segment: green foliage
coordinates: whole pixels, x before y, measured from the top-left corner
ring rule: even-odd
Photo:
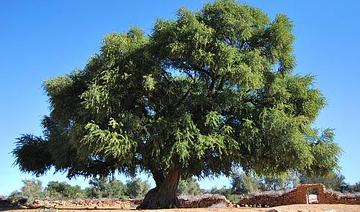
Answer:
[[[10,194],[9,197],[15,199],[19,201],[26,200],[26,204],[27,203],[31,204],[35,199],[43,198],[44,196],[42,189],[41,182],[38,180],[33,179],[31,180],[23,180],[23,184],[24,184],[20,191],[16,191]]]
[[[310,75],[302,76],[293,73],[294,66],[292,22],[285,15],[279,14],[272,21],[262,10],[239,4],[233,0],[219,0],[206,5],[199,11],[190,11],[182,7],[174,20],[157,20],[151,34],[147,36],[140,29],[132,28],[128,33],[112,33],[105,37],[99,53],[91,58],[85,68],[45,82],[44,88],[50,100],[50,114],[43,118],[44,136],[40,138],[29,135],[21,136],[13,153],[22,171],[43,174],[53,166],[58,171],[66,171],[71,178],[77,175],[94,176],[106,176],[117,171],[133,176],[140,170],[152,173],[159,185],[171,169],[177,168],[185,179],[192,176],[229,175],[233,166],[240,166],[247,172],[253,172],[259,175],[274,176],[296,171],[319,175],[328,173],[337,169],[340,149],[333,139],[332,131],[319,132],[310,127],[325,104],[325,100],[320,91],[314,87],[314,77]],[[139,194],[130,192],[135,198]]]
[[[259,184],[259,180],[255,177],[248,174],[236,172],[231,175],[231,179],[232,193],[237,194],[246,194],[254,192],[259,190],[260,185]]]
[[[236,204],[240,201],[241,196],[237,194],[230,194],[226,195],[226,198],[233,203]]]
[[[265,191],[273,191],[289,189],[295,188],[300,182],[300,180],[298,175],[299,174],[290,172],[290,173],[275,177],[274,176],[266,177],[262,177],[259,182],[260,186],[260,190]]]
[[[52,198],[56,199],[69,198],[78,198],[85,197],[85,193],[81,188],[80,186],[72,186],[65,182],[50,181],[44,191],[46,196]]]
[[[125,198],[127,195],[127,189],[125,185],[120,181],[115,179],[116,178],[110,178],[101,177],[97,178],[94,178],[89,181],[90,187],[86,188],[85,190],[87,197],[100,198]]]
[[[231,193],[245,195],[253,192],[260,191],[275,191],[279,190],[295,188],[300,182],[298,174],[294,172],[290,172],[282,175],[276,176],[257,176],[250,173],[245,173],[241,172],[233,171],[231,178],[231,185],[232,183]]]
[[[178,195],[198,195],[202,193],[203,193],[196,179],[192,178],[191,178],[184,180],[180,180],[178,187],[178,192],[177,190]]]
[[[65,182],[50,181],[44,190],[42,189],[40,180],[24,180],[23,182],[24,184],[20,191],[16,191],[12,193],[9,197],[17,200],[26,200],[28,204],[34,201],[32,200],[38,199],[49,198],[53,199],[86,198],[118,198],[122,199],[131,198],[143,198],[145,194],[149,189],[149,185],[147,181],[143,181],[139,178],[135,178],[129,181],[125,184],[119,180],[118,180],[113,177],[105,178],[107,177],[98,177],[90,180],[89,182],[90,186],[84,189],[77,185],[73,186]],[[184,188],[190,191],[193,191],[193,188]]]
[[[126,185],[127,189],[127,193],[130,198],[140,198],[144,197],[147,192],[149,191],[150,187],[147,181],[143,181],[139,178],[133,178],[132,180],[128,181],[127,181]]]
[[[224,186],[221,188],[217,188],[215,187],[210,190],[210,193],[215,194],[220,194],[226,196],[232,194],[232,189],[230,188],[226,188],[228,187]]]
[[[51,166],[51,155],[48,149],[48,142],[40,137],[38,137],[31,135],[27,134],[17,139],[16,146],[17,147],[13,150],[13,154],[16,155],[15,165],[16,164],[20,165],[20,170],[24,172],[33,172],[36,176],[44,174]]]
[[[324,173],[330,174],[341,169],[338,165],[339,160],[338,156],[341,152],[340,148],[334,141],[334,132],[330,129],[325,129],[320,135],[316,134],[316,135],[309,138],[311,146],[313,156],[315,161],[318,161],[318,163],[314,163],[310,165],[307,175],[314,176],[320,176]]]

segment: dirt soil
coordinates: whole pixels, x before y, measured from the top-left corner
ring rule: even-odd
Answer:
[[[177,209],[150,210],[140,210],[143,211],[148,211],[153,212],[151,211],[172,212],[202,212],[211,211],[218,212],[222,211],[229,212],[277,212],[275,211],[282,212],[360,212],[360,205],[353,205],[331,204],[313,204],[309,205],[303,204],[293,205],[281,206],[270,208],[244,208],[246,207],[238,208],[211,208]],[[137,210],[117,210],[109,208],[107,209],[97,210],[91,209],[93,210],[86,210],[78,209],[74,210],[54,209],[25,209],[7,210],[5,211],[20,212],[34,212],[38,211],[43,212],[82,212],[86,211],[91,212],[124,212],[139,211]]]

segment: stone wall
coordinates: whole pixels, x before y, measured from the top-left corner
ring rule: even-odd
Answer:
[[[136,200],[123,200],[106,198],[96,199],[84,199],[78,198],[78,199],[56,200],[36,200],[31,204],[28,206],[31,208],[44,208],[42,207],[48,208],[71,209],[99,209],[103,208],[110,209],[132,209],[136,207]]]
[[[206,208],[210,207],[215,208],[219,208],[232,207],[232,203],[228,200],[227,200],[225,196],[216,194],[202,194],[204,195],[192,196],[185,196],[179,197],[180,207],[181,208]]]
[[[11,203],[10,200],[4,200],[0,201],[0,209],[2,204],[5,207],[6,204],[10,206],[23,206],[23,207],[36,209],[37,208],[52,208],[73,210],[84,209],[109,209],[107,210],[116,209],[134,209],[141,204],[142,200],[140,199],[133,199],[125,200],[105,198],[97,199],[78,198],[76,199],[50,200],[51,199],[36,200],[30,204],[24,205],[19,204],[16,202]],[[220,208],[231,207],[233,204],[222,195],[214,194],[202,194],[204,195],[192,196],[183,196],[179,197],[180,208],[205,208],[209,207],[216,208]]]
[[[309,197],[310,191],[315,191],[317,198],[317,203],[322,204],[360,204],[360,195],[347,195],[339,193],[326,190],[324,184],[302,184],[295,188],[295,189],[283,192],[265,192],[257,194],[254,194],[249,197],[243,198],[237,203],[241,206],[249,205],[247,206],[267,206],[271,207],[283,205],[298,204],[308,204]]]

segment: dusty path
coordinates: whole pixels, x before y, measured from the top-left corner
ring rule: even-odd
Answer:
[[[219,212],[223,211],[228,212],[262,212],[271,211],[271,209],[274,209],[280,212],[360,212],[360,205],[353,205],[331,204],[317,204],[310,205],[302,204],[304,205],[294,205],[282,206],[271,208],[214,208],[180,209],[175,209],[153,210],[141,210],[143,211],[156,212],[154,211],[169,212],[204,212],[208,211]],[[134,212],[139,210],[109,210],[111,209],[103,210],[68,210],[46,209],[32,209],[30,210],[18,209],[16,210],[7,210],[5,211],[20,212],[34,212],[38,211],[43,212],[85,212],[83,211],[92,212]]]

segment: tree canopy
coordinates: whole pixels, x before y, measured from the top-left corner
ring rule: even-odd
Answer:
[[[104,38],[100,52],[94,55],[83,69],[46,81],[43,86],[50,100],[51,112],[42,121],[44,131],[43,136],[24,135],[19,138],[14,153],[16,161],[22,171],[42,175],[52,167],[57,171],[66,171],[69,177],[80,175],[90,176],[111,174],[117,171],[131,176],[141,171],[152,173],[157,187],[149,195],[155,196],[165,191],[166,184],[174,197],[179,178],[200,177],[222,174],[228,175],[234,166],[261,175],[276,175],[292,170],[310,173],[316,172],[323,173],[337,169],[340,149],[334,141],[332,130],[327,130],[323,135],[312,128],[312,124],[325,104],[325,99],[319,90],[314,87],[314,77],[310,75],[302,76],[294,73],[295,59],[293,52],[293,42],[292,23],[286,15],[279,14],[272,20],[261,10],[229,0],[220,0],[205,5],[200,11],[190,11],[184,8],[179,9],[176,20],[157,20],[151,34],[147,35],[139,28],[133,28],[125,33],[111,33]],[[168,207],[157,204],[148,207]]]

